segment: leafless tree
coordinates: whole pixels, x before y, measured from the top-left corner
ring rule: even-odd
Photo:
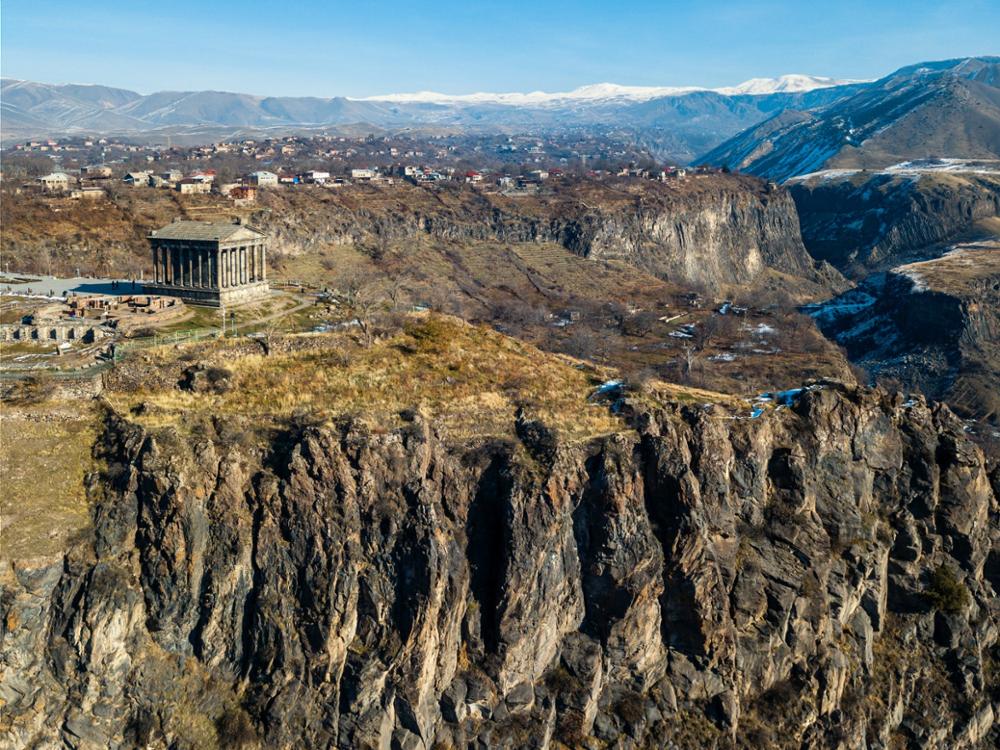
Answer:
[[[375,326],[377,322],[378,313],[384,309],[386,297],[382,285],[375,283],[369,283],[362,286],[354,293],[351,307],[360,331],[361,344],[367,348],[375,342]]]
[[[692,376],[694,368],[698,360],[698,355],[695,346],[688,344],[683,348],[683,358],[685,369],[685,375],[690,380]]]

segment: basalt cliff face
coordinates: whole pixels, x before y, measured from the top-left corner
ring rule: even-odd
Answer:
[[[276,246],[294,253],[311,247],[317,237],[343,244],[366,245],[412,239],[425,235],[448,242],[554,242],[581,256],[626,262],[672,282],[714,285],[751,285],[771,270],[803,278],[828,288],[843,289],[843,278],[829,265],[812,260],[802,243],[795,205],[786,189],[734,174],[690,178],[691,183],[672,188],[651,182],[625,183],[619,186],[596,184],[557,188],[554,193],[520,197],[455,190],[440,191],[434,205],[423,205],[428,191],[418,188],[398,188],[407,198],[383,204],[368,202],[349,212],[339,209],[315,215],[323,228],[317,232],[296,220],[294,211],[271,211],[262,222],[276,237]]]
[[[804,242],[812,256],[829,262],[849,276],[861,278],[873,271],[885,270],[906,261],[939,254],[941,245],[972,229],[977,222],[1000,216],[1000,173],[977,173],[973,164],[968,172],[951,174],[930,172],[906,174],[876,173],[872,176],[856,173],[839,178],[826,176],[790,183],[789,188],[798,209]]]
[[[811,309],[821,331],[844,348],[849,357],[877,377],[894,379],[908,389],[918,389],[931,397],[945,400],[961,415],[981,422],[974,428],[993,444],[998,440],[1000,420],[1000,239],[987,239],[957,244],[949,253],[931,260],[902,265],[888,272],[873,274],[849,291]]]
[[[427,187],[399,184],[389,186],[355,185],[337,189],[302,186],[261,191],[258,207],[244,218],[269,233],[272,256],[320,254],[336,246],[353,246],[377,257],[397,248],[405,252],[414,241],[426,239],[443,244],[554,242],[581,256],[622,260],[671,281],[717,286],[754,284],[771,270],[796,277],[801,285],[828,292],[843,289],[843,279],[828,264],[815,262],[803,247],[795,205],[785,190],[745,175],[708,174],[664,184],[649,180],[596,181],[572,178],[553,180],[537,193],[510,195],[455,184]],[[114,267],[150,272],[147,233],[181,215],[195,219],[234,211],[230,200],[205,196],[180,197],[151,189],[119,192],[98,208],[66,200],[56,217],[44,198],[23,195],[3,202],[4,249],[11,262],[21,270],[42,273]]]
[[[110,412],[96,450],[104,468],[90,479],[94,531],[58,560],[14,562],[2,572],[0,745],[7,747],[370,747],[374,748],[535,747],[986,747],[997,739],[998,482],[947,408],[832,383],[803,393],[792,406],[753,420],[734,419],[717,408],[672,407],[632,414],[634,429],[581,445],[564,444],[537,421],[518,420],[519,441],[448,447],[419,415],[404,429],[386,433],[353,422],[313,426],[275,437],[266,451],[240,440],[181,442],[167,432],[152,433]]]

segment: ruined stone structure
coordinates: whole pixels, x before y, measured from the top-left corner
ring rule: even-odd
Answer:
[[[185,302],[209,306],[237,304],[266,296],[268,289],[266,277],[266,235],[249,226],[238,223],[199,221],[176,221],[149,234],[154,268],[154,281],[143,286],[147,293],[181,297]]]
[[[89,324],[54,322],[43,321],[38,323],[0,324],[0,341],[15,342],[13,341],[34,342],[53,341],[57,342],[70,341],[81,341],[87,343],[103,338],[110,334],[99,324]]]

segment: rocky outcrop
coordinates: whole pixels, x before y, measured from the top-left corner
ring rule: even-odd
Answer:
[[[884,173],[846,175],[840,178],[825,177],[789,183],[789,187],[799,214],[804,243],[813,257],[827,261],[849,276],[860,278],[873,271],[885,270],[906,261],[938,254],[940,245],[973,228],[976,222],[1000,216],[1000,174],[970,172],[957,174],[929,172],[897,175]]]
[[[982,421],[975,428],[987,442],[997,443],[1000,414],[1000,259],[1000,241],[985,241],[959,244],[948,254],[934,260],[900,266],[891,272],[872,274],[854,289],[809,309],[824,334],[845,348],[848,357],[878,378],[894,380],[907,389],[918,389],[931,397],[946,400],[961,416]]]
[[[985,747],[996,739],[997,684],[998,484],[948,408],[831,384],[804,392],[793,406],[754,420],[734,419],[716,407],[642,409],[625,402],[636,429],[581,445],[565,445],[545,426],[519,414],[516,440],[454,448],[416,414],[406,428],[385,434],[357,422],[309,426],[276,436],[263,448],[232,429],[183,441],[169,430],[151,434],[110,412],[97,451],[105,469],[91,481],[95,531],[59,561],[9,563],[2,578],[0,746],[135,747],[550,747],[728,746],[766,747]]]
[[[771,270],[795,276],[828,290],[845,288],[842,278],[830,265],[813,261],[802,244],[795,206],[785,189],[749,177],[734,175],[708,175],[691,178],[679,188],[648,181],[644,183],[560,185],[550,194],[514,197],[456,189],[439,190],[435,203],[424,205],[430,190],[401,186],[394,189],[398,203],[368,201],[349,212],[338,206],[301,223],[295,211],[273,210],[261,215],[258,222],[274,236],[276,247],[290,253],[308,252],[324,242],[378,248],[424,236],[447,242],[554,242],[583,257],[623,261],[671,281],[719,286],[753,284]]]

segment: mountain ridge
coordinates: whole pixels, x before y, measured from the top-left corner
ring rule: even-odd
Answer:
[[[760,81],[748,81],[726,93],[705,89],[677,90],[669,95],[649,95],[663,89],[593,85],[574,97],[542,100],[548,95],[517,95],[514,101],[495,100],[484,94],[476,101],[399,101],[368,99],[264,96],[216,91],[160,91],[148,95],[96,85],[57,85],[3,78],[0,98],[3,104],[2,136],[5,140],[85,134],[161,137],[172,129],[199,127],[258,129],[334,129],[361,124],[377,130],[428,127],[462,128],[472,131],[513,131],[564,130],[568,127],[624,126],[641,128],[659,140],[659,157],[685,162],[745,128],[787,108],[812,108],[849,94],[864,84],[833,85],[811,88],[796,78],[773,83],[773,93],[760,93]],[[517,103],[526,96],[537,102]]]
[[[738,134],[698,159],[710,164],[723,164],[770,179],[783,180],[832,168],[881,168],[905,161],[941,156],[974,159],[1000,159],[1000,57],[981,57],[915,64],[898,70],[847,97],[809,111],[785,111]]]

